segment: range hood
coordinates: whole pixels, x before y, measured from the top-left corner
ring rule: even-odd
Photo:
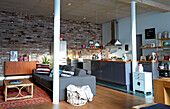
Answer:
[[[108,47],[109,45],[120,46],[121,44],[119,40],[118,27],[118,22],[119,21],[115,20],[111,22],[111,41],[107,43]]]

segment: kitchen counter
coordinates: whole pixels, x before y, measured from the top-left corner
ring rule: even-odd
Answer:
[[[110,60],[106,60],[94,59],[84,59],[82,60],[89,61],[97,61],[106,62],[110,62],[123,63],[131,63],[131,61],[127,61],[117,60],[116,61]],[[78,60],[76,57],[75,59],[71,59],[74,60]]]
[[[131,61],[123,62],[125,61],[118,61],[102,60],[88,60],[91,61],[91,74],[95,76],[96,76],[97,80],[100,80],[113,83],[118,84],[121,86],[123,86],[128,90],[130,89],[131,71]]]

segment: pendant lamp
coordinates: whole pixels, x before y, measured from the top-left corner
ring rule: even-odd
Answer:
[[[120,46],[121,44],[119,40],[118,39],[118,33],[117,35],[118,30],[116,33],[116,35],[117,39],[114,45],[116,46]],[[116,3],[116,18],[118,21],[118,4],[120,3],[116,2],[115,5]],[[118,28],[117,27],[117,29],[118,29]]]

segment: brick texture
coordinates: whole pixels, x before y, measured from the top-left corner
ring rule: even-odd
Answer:
[[[53,18],[46,17],[42,16],[28,15],[17,13],[12,12],[0,11],[0,76],[3,76],[4,72],[4,62],[10,60],[10,51],[18,51],[18,57],[22,56],[25,54],[29,54],[31,57],[31,61],[42,61],[42,57],[45,55],[49,56],[50,54],[51,43],[53,40]],[[101,34],[102,25],[98,25],[87,22],[83,22],[67,20],[61,19],[61,33],[64,37],[64,41],[65,39],[67,41],[67,45],[71,47],[79,47],[84,44],[87,45],[89,40],[93,40],[94,42],[98,42],[101,44],[102,35]]]

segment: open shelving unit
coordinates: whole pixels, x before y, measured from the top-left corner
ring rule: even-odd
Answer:
[[[169,60],[160,59],[158,58],[160,54],[165,54],[166,52],[166,56],[169,52],[170,53],[170,51],[169,51],[170,48],[169,48],[170,47],[170,46],[161,46],[156,46],[157,50],[157,54],[158,62],[159,64],[160,62],[165,65],[166,64],[170,62],[170,60]],[[166,69],[162,69],[158,68],[159,73],[159,77],[164,77],[165,75],[165,73],[169,74],[167,75],[170,76],[169,73],[170,75],[170,69],[164,68]],[[156,39],[159,40],[170,40],[170,38],[162,38],[160,39]],[[163,49],[162,51],[162,49],[160,50],[158,49],[162,48],[163,48]],[[165,49],[164,48],[168,48],[166,51],[166,49]],[[163,73],[164,75],[162,75]],[[168,56],[169,56],[169,55],[168,54]]]

